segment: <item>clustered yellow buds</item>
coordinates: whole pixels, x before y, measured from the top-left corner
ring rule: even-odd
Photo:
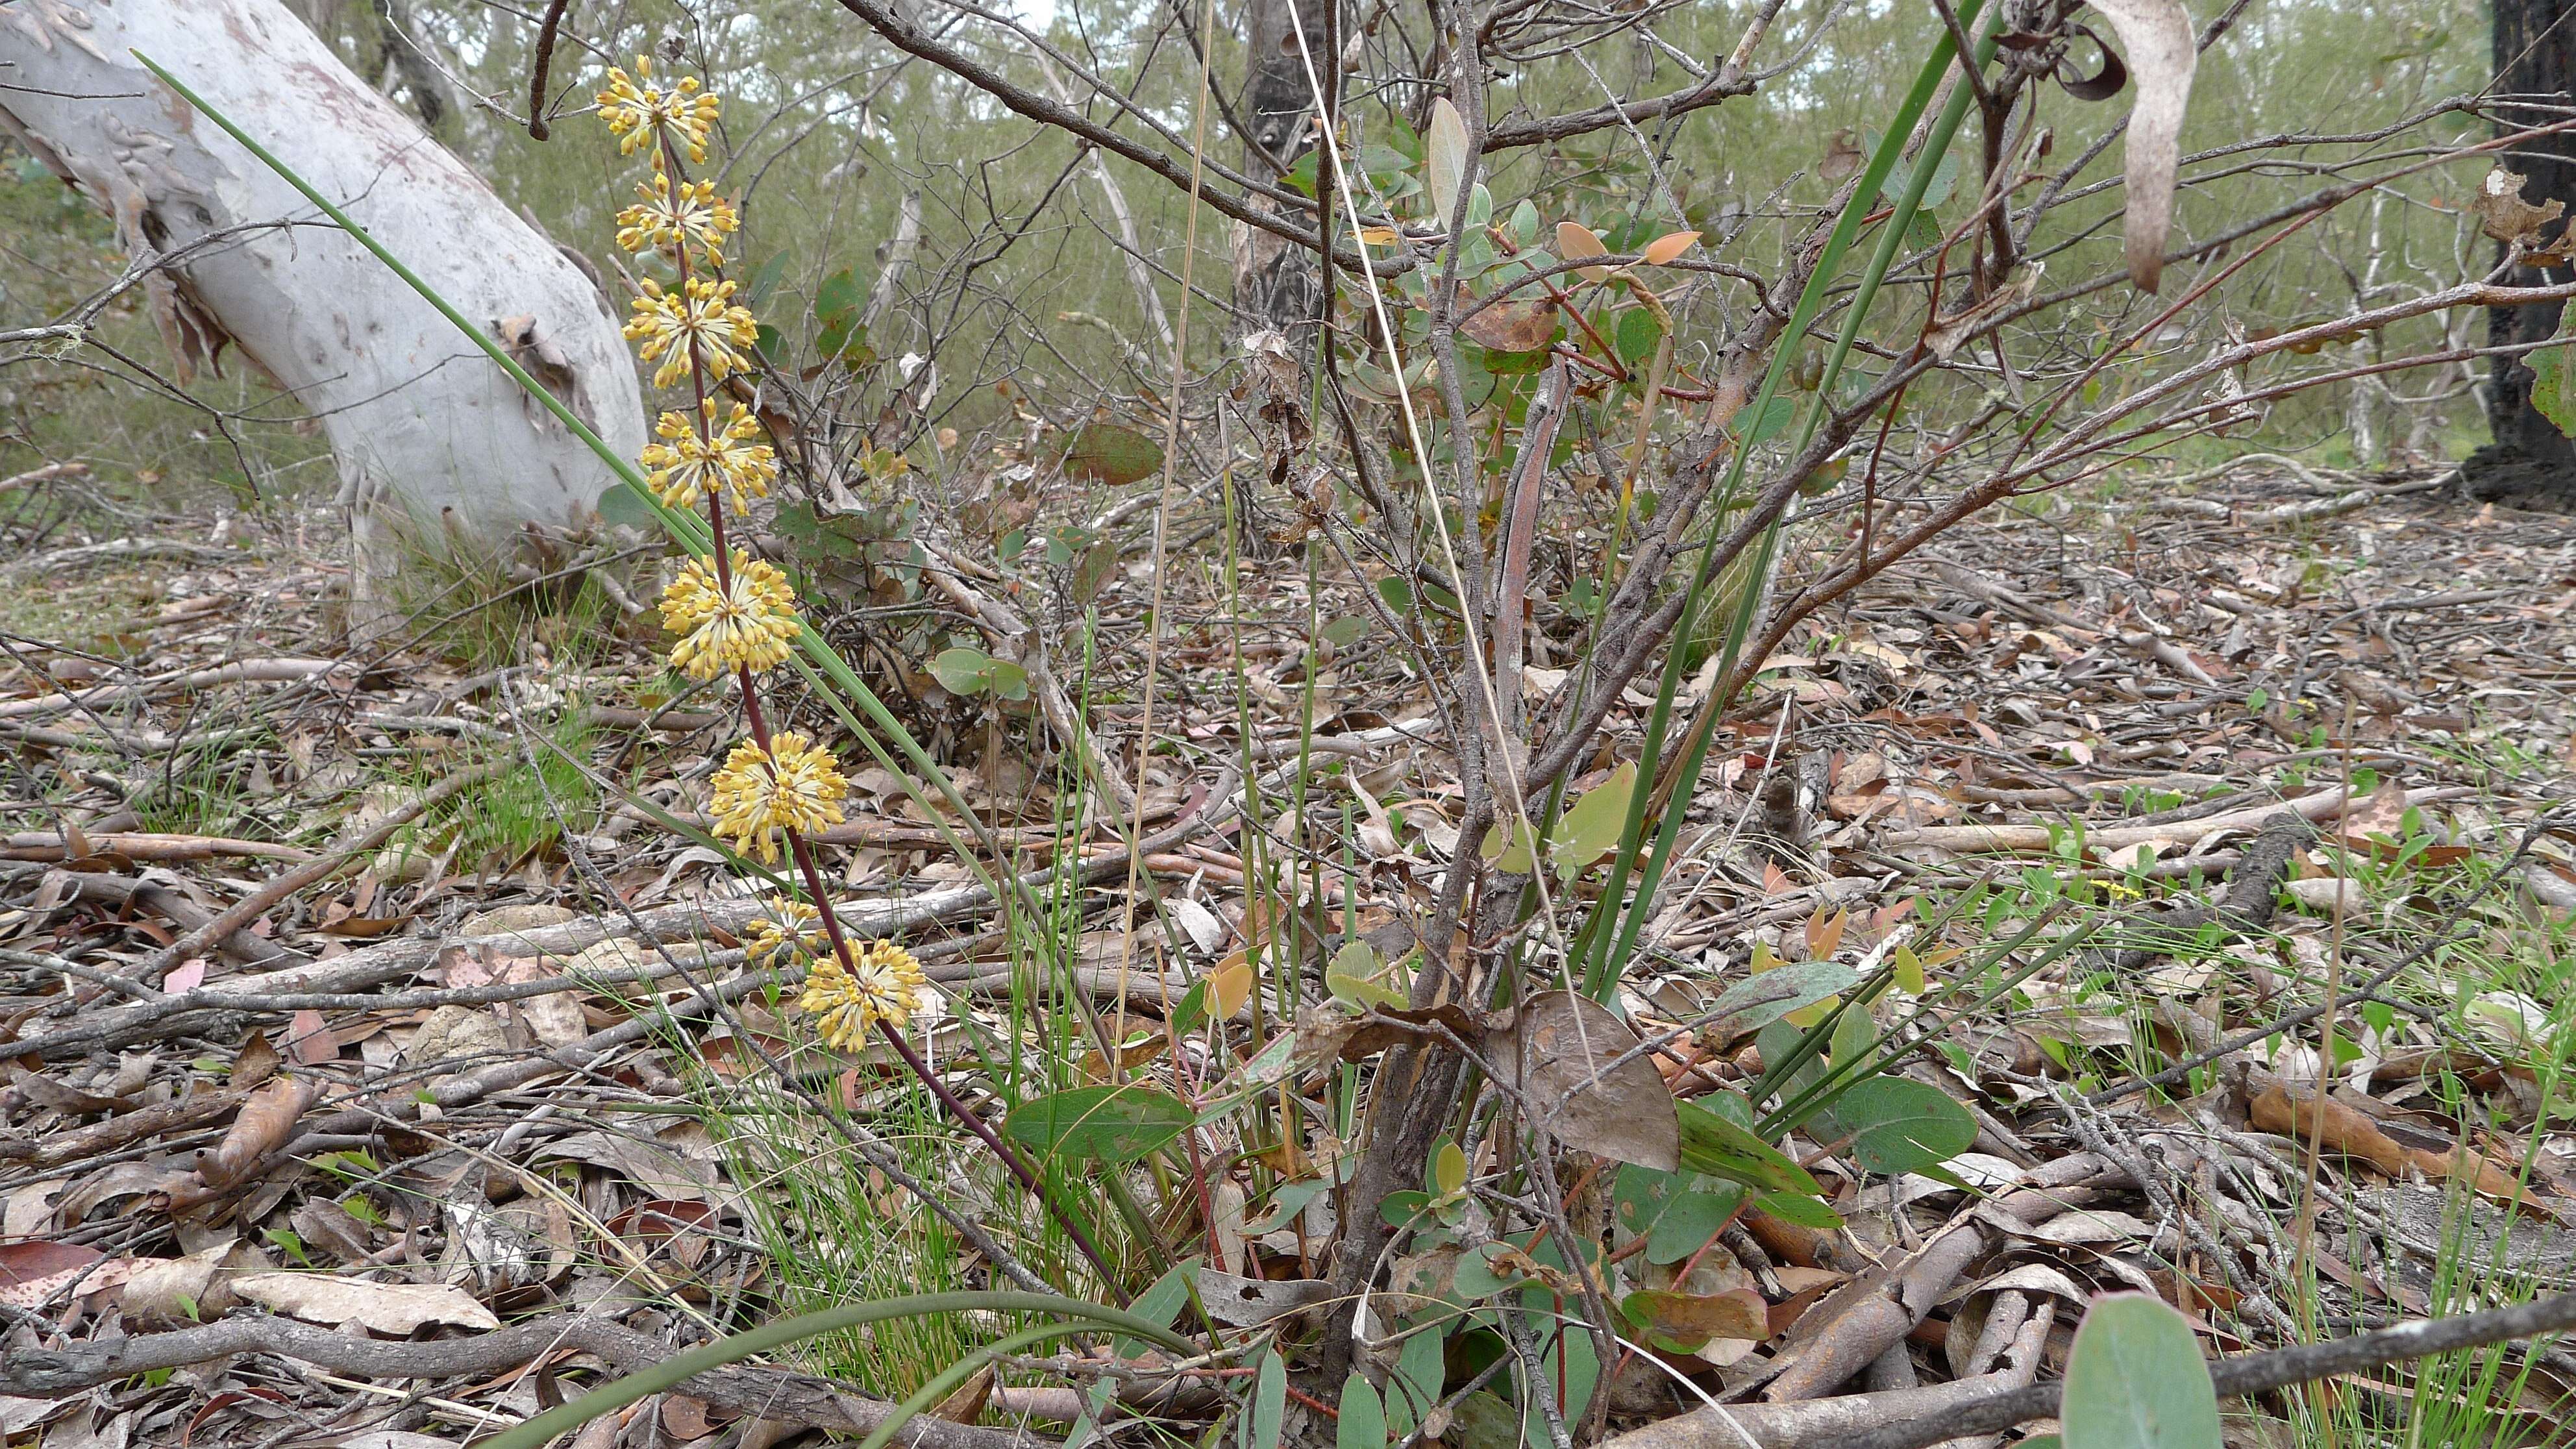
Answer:
[[[597,98],[601,116],[627,156],[652,147],[653,175],[618,217],[617,245],[633,254],[665,257],[679,269],[676,286],[645,278],[624,331],[662,389],[693,379],[699,391],[698,409],[664,411],[639,459],[653,494],[670,509],[708,508],[719,539],[727,505],[739,512],[770,493],[779,462],[753,409],[734,402],[725,416],[706,389],[749,366],[759,327],[722,273],[725,247],[741,223],[737,209],[708,183],[681,175],[681,159],[702,164],[720,102],[689,77],[668,86],[653,82],[650,60],[638,57],[633,74],[613,68]],[[780,568],[731,546],[719,557],[690,559],[661,596],[661,622],[675,636],[671,665],[696,681],[736,673],[749,691],[753,677],[787,660],[802,629],[793,586]],[[752,962],[779,970],[813,960],[798,1004],[832,1048],[855,1049],[873,1029],[902,1027],[928,988],[918,961],[891,940],[833,950],[829,904],[789,901],[744,933]],[[830,751],[795,730],[762,734],[756,712],[754,737],[736,744],[712,779],[712,832],[742,854],[774,865],[785,844],[842,821],[847,785]]]
[[[668,88],[652,82],[650,58],[637,57],[634,76],[614,67],[609,71],[607,86],[595,97],[603,120],[621,142],[621,154],[631,155],[652,142],[657,132],[666,133],[694,164],[705,162],[707,140],[721,104],[713,94],[701,94],[698,80],[686,76]]]
[[[787,660],[800,627],[793,589],[782,570],[737,548],[731,551],[729,577],[723,581],[705,559],[691,559],[663,595],[660,612],[666,629],[681,636],[670,653],[671,662],[691,679],[706,680],[743,668],[759,674]]]
[[[828,750],[813,745],[798,731],[781,731],[772,735],[768,751],[751,739],[738,743],[714,777],[710,815],[715,835],[766,864],[779,859],[779,831],[788,830],[808,835],[845,819],[839,803],[846,794],[846,783]]]
[[[724,502],[740,511],[752,500],[766,497],[778,471],[776,450],[759,439],[762,426],[749,408],[736,402],[728,420],[718,425],[716,399],[704,401],[698,421],[679,411],[662,411],[655,430],[661,441],[647,446],[640,455],[649,486],[667,507],[693,510],[705,497],[720,491]]]
[[[909,952],[889,940],[880,940],[867,947],[849,947],[855,959],[846,965],[836,954],[827,953],[815,962],[798,1003],[801,1010],[816,1017],[817,1034],[827,1046],[847,1050],[863,1045],[870,1030],[879,1022],[898,1027],[904,1025],[919,1002],[927,981],[921,966]]]
[[[717,382],[746,366],[744,354],[757,342],[757,323],[747,309],[731,302],[737,286],[732,280],[688,279],[677,289],[667,289],[648,277],[641,283],[643,291],[631,304],[635,314],[624,327],[624,336],[639,344],[639,354],[646,362],[660,361],[652,383],[657,388],[670,388],[689,375],[693,359],[708,382]]]
[[[828,939],[819,929],[820,911],[804,901],[782,901],[777,918],[765,917],[751,921],[742,938],[748,959],[755,965],[789,965],[796,956],[821,954]]]
[[[642,200],[620,212],[617,245],[630,253],[691,251],[709,266],[722,266],[724,238],[739,229],[739,213],[731,203],[717,197],[712,181],[675,182],[658,167],[651,181],[637,188]]]

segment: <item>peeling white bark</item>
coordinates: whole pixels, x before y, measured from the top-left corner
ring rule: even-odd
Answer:
[[[528,529],[581,526],[613,479],[607,468],[436,312],[276,176],[132,60],[131,48],[167,66],[367,227],[468,317],[479,321],[614,448],[631,457],[646,439],[636,370],[607,303],[585,273],[408,117],[359,79],[278,0],[15,0],[0,7],[0,123],[107,212],[134,258],[187,254],[144,283],[181,380],[217,363],[227,343],[322,421],[337,457],[353,539],[352,623],[363,632],[381,627],[393,577],[417,557],[464,547],[507,554]]]

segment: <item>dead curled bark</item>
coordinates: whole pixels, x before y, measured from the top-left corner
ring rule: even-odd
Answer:
[[[2089,1199],[2096,1189],[2126,1180],[2126,1174],[2104,1158],[2076,1152],[2029,1173],[2030,1185],[2006,1194],[1932,1240],[1905,1261],[1866,1272],[1808,1310],[1767,1368],[1728,1385],[1739,1392],[1771,1376],[1763,1397],[1775,1403],[1819,1399],[1855,1376],[1920,1323],[1970,1265],[1991,1250],[2008,1229],[2034,1227]]]
[[[246,1354],[274,1354],[342,1374],[384,1378],[442,1379],[499,1375],[565,1348],[591,1353],[620,1373],[637,1371],[668,1358],[673,1349],[654,1338],[604,1318],[588,1316],[542,1319],[466,1338],[412,1342],[360,1338],[280,1318],[251,1315],[169,1332],[117,1338],[58,1349],[15,1349],[0,1364],[0,1395],[57,1399],[140,1373]],[[758,1366],[727,1366],[692,1377],[680,1389],[714,1406],[755,1417],[859,1438],[873,1432],[893,1410],[893,1405],[849,1395],[826,1379]],[[1017,1449],[1053,1442],[1023,1433],[968,1426],[921,1414],[898,1431],[895,1441],[920,1449]]]
[[[2002,1399],[2031,1385],[2056,1316],[2054,1304],[2044,1304],[2022,1324],[2005,1353],[2004,1366],[1993,1373],[1942,1384],[1787,1403],[1753,1403],[1701,1409],[1609,1439],[1605,1449],[1753,1449],[1840,1449],[1853,1435],[1893,1422],[1947,1421],[1960,1409]]]
[[[1766,1449],[1913,1449],[1974,1435],[1998,1432],[2060,1413],[2063,1384],[2014,1382],[2022,1358],[2019,1338],[2006,1369],[1987,1376],[1924,1388],[1779,1404],[1747,1404],[1697,1410],[1611,1438],[1603,1449]],[[2576,1329],[2576,1293],[2565,1293],[2508,1308],[2435,1320],[2419,1320],[2352,1337],[2215,1361],[2210,1367],[2220,1397],[2242,1397],[2423,1356]],[[2045,1314],[2034,1316],[2022,1335],[2047,1332]]]

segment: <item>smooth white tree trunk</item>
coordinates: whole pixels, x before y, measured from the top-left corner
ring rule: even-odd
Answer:
[[[646,439],[636,370],[608,303],[590,277],[409,118],[348,70],[279,0],[14,0],[0,9],[0,123],[107,212],[136,260],[170,259],[144,283],[183,380],[233,348],[323,422],[337,457],[353,539],[352,623],[363,633],[383,628],[396,577],[409,562],[464,547],[507,556],[533,527],[562,530],[586,524],[612,478],[606,467],[427,304],[259,162],[133,61],[131,48],[168,67],[368,228],[469,318],[482,323],[612,446],[631,457]]]

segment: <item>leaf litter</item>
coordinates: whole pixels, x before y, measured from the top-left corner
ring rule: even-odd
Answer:
[[[1427,1031],[1476,1041],[1589,1173],[1563,1184],[1624,1293],[1615,1310],[1643,1341],[1609,1371],[1612,1429],[1679,1446],[1705,1412],[1676,1375],[1760,1418],[1879,1375],[2064,1374],[2092,1294],[2145,1293],[2182,1310],[2209,1351],[2242,1349],[2314,1307],[2363,1323],[2427,1310],[2461,1264],[2490,1293],[2530,1292],[2576,1278],[2561,960],[2576,882],[2564,797],[2576,656],[2576,528],[2413,490],[2329,511],[2299,481],[2247,471],[2197,490],[1964,529],[1767,662],[1686,811],[1679,865],[1614,1014],[1561,992],[1502,1020],[1405,1004],[1414,922],[1455,840],[1461,788],[1391,650],[1263,648],[1184,627],[1165,655],[1181,715],[1156,722],[1208,758],[1148,768],[1139,874],[1170,898],[1170,932],[1125,927],[1129,856],[1114,824],[1059,838],[1069,800],[1027,706],[920,698],[924,725],[1015,870],[1071,865],[1089,943],[1072,980],[1136,1087],[1027,1139],[1124,1159],[1173,1149],[1197,1104],[1234,1092],[1292,1094]],[[890,1062],[813,1046],[742,949],[760,904],[731,895],[718,861],[652,823],[691,812],[724,721],[656,690],[632,648],[544,670],[541,691],[429,658],[334,660],[318,574],[239,561],[182,572],[126,662],[0,675],[0,719],[23,762],[115,772],[211,735],[240,792],[218,829],[144,828],[133,789],[59,792],[0,849],[0,1018],[16,1050],[0,1100],[0,1291],[12,1359],[269,1314],[394,1347],[452,1345],[577,1313],[665,1346],[816,1305],[790,1251],[846,1253],[822,1225],[782,1231],[783,1177],[830,1141],[773,1082],[774,1059],[858,1117],[893,1126]],[[397,1444],[453,1443],[536,1411],[543,1383],[635,1366],[591,1341],[521,1357],[539,1376],[461,1362],[400,1399],[279,1350],[35,1396],[0,1369],[0,1416],[80,1443],[248,1442],[291,1418]],[[965,1071],[985,1040],[1031,1032],[990,907],[902,782],[877,770],[829,850],[832,875],[929,963],[944,1013],[922,1044],[999,1123],[1029,1090]],[[2034,971],[1879,1084],[1971,1104],[1973,1136],[1812,1120],[1777,1154],[1721,1111],[1787,1025],[1836,1010],[1871,1030],[2015,933]],[[1234,1334],[1295,1333],[1322,1308],[1342,1129],[1311,1110],[1302,1136],[1259,1145],[1268,1188],[1234,1169],[1175,1239],[1212,1245],[1201,1291]],[[560,745],[583,762],[507,832],[436,813],[153,976],[170,945],[298,862],[326,857],[442,776]],[[1351,813],[1317,909],[1256,891],[1239,819],[1199,831],[1231,757],[1293,761],[1300,718],[1318,722],[1309,824]],[[827,1409],[764,1421],[710,1389],[580,1441],[703,1443],[832,1427]],[[1505,1243],[1399,1267],[1404,1292],[1581,1287],[1560,1265]],[[1528,863],[1580,892],[1610,803],[1574,811]],[[1244,608],[1291,618],[1369,613],[1284,575],[1248,580]],[[950,1401],[988,1424],[1055,1405],[1013,1371]],[[2540,1351],[2512,1404],[2542,1422],[2576,1366]],[[1214,1008],[1233,1060],[1172,1049],[1168,1021]],[[1306,1001],[1343,991],[1343,1018],[1298,1020],[1280,956],[1302,963]],[[1098,599],[1112,628],[1133,628],[1140,585],[1113,568]],[[889,1222],[916,1210],[876,1169],[844,1167]],[[1623,804],[1634,783],[1603,762],[1567,795]],[[1186,1423],[1218,1401],[1168,1393],[1134,1408]],[[1631,1204],[1622,1163],[1667,1173],[1679,1187]],[[2220,896],[2250,862],[2263,909],[2230,914]],[[1901,992],[1844,1008],[1857,980],[1885,963]],[[947,1190],[988,1210],[995,1187],[948,1163]],[[1824,1216],[1802,1222],[1782,1190],[1810,1183]],[[1678,1134],[1629,1106],[1680,1099]],[[1383,1411],[1422,1424],[1394,1375]],[[1237,733],[1236,664],[1259,736]],[[260,598],[243,618],[193,601]]]

